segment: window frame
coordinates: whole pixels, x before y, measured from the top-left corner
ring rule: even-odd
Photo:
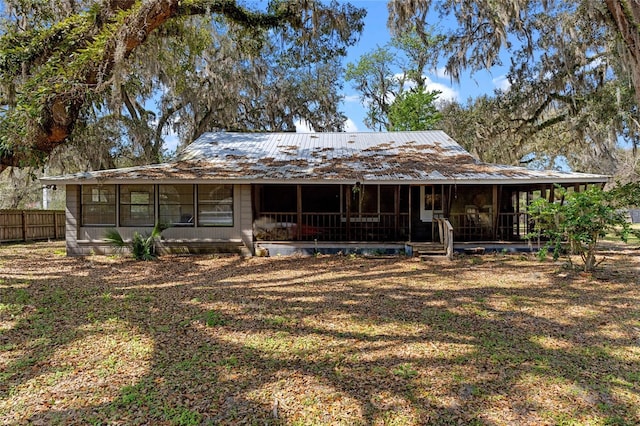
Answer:
[[[159,223],[167,224],[172,226],[181,227],[195,227],[196,223],[196,185],[192,184],[159,184],[157,189],[158,197],[158,219]],[[162,197],[167,193],[162,190],[170,187],[179,187],[176,193],[179,198],[177,202],[172,200],[165,202]],[[164,209],[169,209],[177,207],[178,207],[179,215],[179,221],[165,220],[171,218],[171,214],[163,212]],[[182,197],[189,194],[191,198],[185,201]],[[182,189],[188,190],[183,192],[179,191],[180,187],[186,187]],[[188,218],[188,220],[182,220]]]
[[[440,218],[443,216],[444,186],[440,184],[434,184],[432,185],[424,185],[420,186],[420,220],[423,222],[433,222],[435,218]]]
[[[81,185],[80,196],[80,223],[82,227],[113,227],[117,225],[118,211],[118,185],[112,184],[107,185],[97,184]],[[111,207],[112,211],[110,212],[99,211],[100,218],[110,215],[112,215],[112,221],[100,223],[88,223],[86,219],[88,211],[92,207],[96,208],[103,207]],[[105,201],[100,201],[104,194]],[[105,191],[111,187],[112,192]],[[86,202],[88,196],[92,201]],[[98,199],[94,201],[96,194]],[[108,199],[111,194],[111,200]],[[97,195],[95,192],[97,189]]]
[[[346,222],[349,215],[349,222],[379,222],[381,217],[380,200],[381,184],[358,184],[351,186],[345,184],[345,189],[342,193],[343,197],[352,197],[348,204],[345,199],[341,202],[342,216],[341,221]],[[363,211],[364,203],[360,203],[360,200],[363,194],[371,193],[372,189],[375,196],[375,211]],[[353,207],[357,205],[357,209]]]
[[[118,198],[119,226],[128,228],[137,227],[153,227],[156,223],[156,184],[120,184]],[[147,202],[142,202],[139,200],[133,200],[134,193],[136,197],[144,195],[147,196]],[[134,220],[135,216],[139,216],[139,220]],[[128,193],[128,201],[124,200]],[[136,188],[135,191],[126,187]],[[146,191],[142,190],[143,187],[147,187]],[[129,210],[127,216],[125,208]],[[142,214],[144,209],[147,214]]]
[[[235,188],[233,184],[198,184],[196,190],[196,214],[197,220],[196,222],[198,227],[223,227],[227,228],[235,226],[234,192]],[[203,199],[202,194],[208,187],[222,187],[229,191],[228,197],[216,199]],[[213,209],[209,212],[215,216],[211,223],[207,223],[203,222],[204,211],[203,210],[205,206]],[[218,212],[225,212],[230,220],[228,221],[215,221]],[[218,210],[226,206],[229,210]]]

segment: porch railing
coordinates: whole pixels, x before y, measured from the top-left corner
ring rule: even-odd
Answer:
[[[446,253],[446,255],[449,259],[453,259],[454,245],[454,230],[451,224],[448,219],[444,218],[437,218],[433,220],[435,220],[438,226],[439,235],[440,241],[443,245]]]
[[[253,228],[254,236],[257,240],[274,241],[371,241],[409,241],[409,213],[404,213],[397,216],[392,213],[374,213],[350,216],[338,213],[296,213],[276,212],[262,214],[254,222]],[[495,217],[489,214],[474,216],[461,213],[449,215],[448,222],[454,233],[450,238],[456,241],[490,241],[494,240],[517,241],[524,240],[532,226],[528,213],[500,213]]]
[[[254,237],[259,240],[282,241],[290,240],[309,241],[402,241],[408,240],[409,232],[409,217],[408,212],[397,216],[393,213],[372,213],[349,216],[338,213],[263,213],[254,222]]]
[[[449,215],[449,220],[455,231],[455,235],[456,241],[485,241],[494,240],[517,241],[525,240],[526,235],[532,230],[532,224],[528,213],[500,213],[496,216],[488,213],[471,214],[459,213],[453,213]]]

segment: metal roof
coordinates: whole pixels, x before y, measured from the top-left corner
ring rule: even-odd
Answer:
[[[550,170],[541,171],[512,166],[489,164],[478,161],[441,130],[415,132],[357,133],[206,133],[189,146],[172,162],[154,165],[81,173],[40,179],[46,184],[65,183],[124,183],[147,181],[170,183],[189,181],[227,181],[249,183],[303,183],[372,181],[378,183],[439,183],[454,182],[458,184],[471,183],[544,183],[607,182],[608,176],[582,173],[572,173]]]

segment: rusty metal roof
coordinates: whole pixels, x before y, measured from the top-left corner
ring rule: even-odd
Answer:
[[[146,181],[170,183],[189,181],[227,181],[249,183],[303,183],[372,181],[379,183],[439,183],[454,182],[458,184],[473,183],[545,183],[606,182],[609,178],[603,175],[572,173],[550,170],[541,171],[479,162],[443,131],[422,131],[415,132],[357,133],[206,133],[189,146],[172,162],[154,165],[81,173],[41,179],[45,184],[66,183],[126,183]]]

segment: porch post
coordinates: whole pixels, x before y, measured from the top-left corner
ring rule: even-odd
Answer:
[[[492,223],[492,236],[495,241],[497,238],[498,232],[497,228],[499,215],[500,201],[499,199],[501,191],[498,190],[498,185],[494,184],[492,188],[493,195],[492,210],[492,219],[491,217]]]
[[[399,232],[399,226],[400,220],[399,222],[400,212],[400,185],[396,185],[394,192],[394,230],[393,234],[394,236],[394,240],[398,240]]]
[[[302,195],[301,186],[299,183],[296,187],[297,193],[297,218],[296,235],[296,239],[299,241],[301,238],[301,229],[303,224],[302,221]]]
[[[412,192],[413,186],[409,185],[408,204],[409,204],[408,221],[409,237],[408,239],[410,243],[412,240]]]
[[[353,191],[353,189],[351,186],[347,186],[346,195],[346,218],[347,236],[347,240],[351,242],[351,199]]]

